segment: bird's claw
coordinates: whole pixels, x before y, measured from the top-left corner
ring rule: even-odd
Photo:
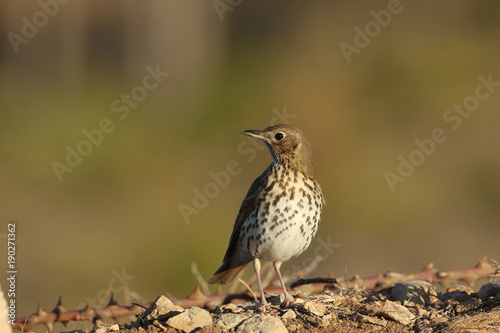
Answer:
[[[262,308],[266,310],[271,310],[271,306],[264,298],[264,301],[258,301],[254,304],[259,308]]]
[[[294,298],[293,297],[289,295],[285,295],[285,299],[284,300],[281,304],[281,307],[288,307],[294,304],[295,302]]]

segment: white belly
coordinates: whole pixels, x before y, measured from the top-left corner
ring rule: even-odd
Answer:
[[[310,188],[316,188],[315,180],[305,178],[300,174],[297,181],[292,177],[292,181],[286,182],[286,186],[275,186],[262,200],[261,206],[257,212],[252,212],[243,225],[244,231],[241,240],[242,247],[248,249],[248,253],[252,256],[267,261],[279,261],[284,262],[303,253],[309,246],[316,233],[319,222],[322,203],[321,190],[312,192]],[[310,187],[299,186],[301,182],[306,182]]]

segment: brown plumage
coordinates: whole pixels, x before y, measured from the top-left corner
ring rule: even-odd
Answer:
[[[254,181],[242,203],[234,225],[228,248],[221,266],[210,279],[208,283],[219,283],[224,284],[230,282],[249,262],[253,261],[263,304],[267,304],[263,291],[260,276],[260,259],[273,262],[288,303],[288,294],[280,273],[281,263],[299,255],[307,249],[318,228],[323,200],[320,186],[314,179],[314,166],[311,147],[304,133],[294,126],[281,124],[269,127],[259,131],[252,130],[241,133],[258,139],[264,143],[272,155],[272,162],[260,176]]]

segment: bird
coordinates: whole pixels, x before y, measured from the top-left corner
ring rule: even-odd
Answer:
[[[280,271],[282,263],[300,255],[309,247],[319,227],[324,200],[320,185],[314,178],[314,164],[311,146],[303,132],[295,126],[288,124],[279,124],[259,130],[246,130],[241,133],[259,140],[268,148],[272,158],[271,163],[259,177],[253,182],[244,199],[238,212],[223,263],[208,281],[211,284],[225,284],[232,281],[236,276],[248,263],[252,262],[257,279],[261,300],[259,304],[269,307],[264,294],[260,273],[262,261],[272,261],[283,291],[285,305],[290,305],[293,301],[290,297]]]

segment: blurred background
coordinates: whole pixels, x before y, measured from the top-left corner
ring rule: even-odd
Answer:
[[[311,141],[316,163],[316,175],[327,201],[317,237],[304,255],[283,265],[284,272],[304,267],[326,242],[338,244],[309,276],[344,275],[370,276],[390,268],[400,272],[418,271],[431,261],[440,269],[471,267],[485,255],[499,261],[500,207],[499,107],[500,91],[498,84],[477,88],[483,80],[500,82],[500,3],[496,1],[451,0],[439,1],[302,2],[298,1],[149,1],[22,2],[7,0],[0,3],[0,139],[0,239],[5,259],[7,222],[17,222],[17,317],[35,312],[37,302],[50,311],[61,294],[67,309],[98,304],[110,289],[122,303],[134,294],[147,302],[166,292],[184,298],[197,283],[190,264],[196,261],[200,275],[207,279],[221,264],[241,201],[252,182],[270,162],[270,154],[240,131],[260,128],[287,121],[302,129]],[[429,156],[417,152],[416,140],[428,140],[435,128],[441,128],[447,140],[437,144]],[[388,171],[396,176],[402,159],[420,164],[393,183],[387,181]],[[452,106],[467,103],[460,116]],[[478,88],[483,99],[474,97]]]

